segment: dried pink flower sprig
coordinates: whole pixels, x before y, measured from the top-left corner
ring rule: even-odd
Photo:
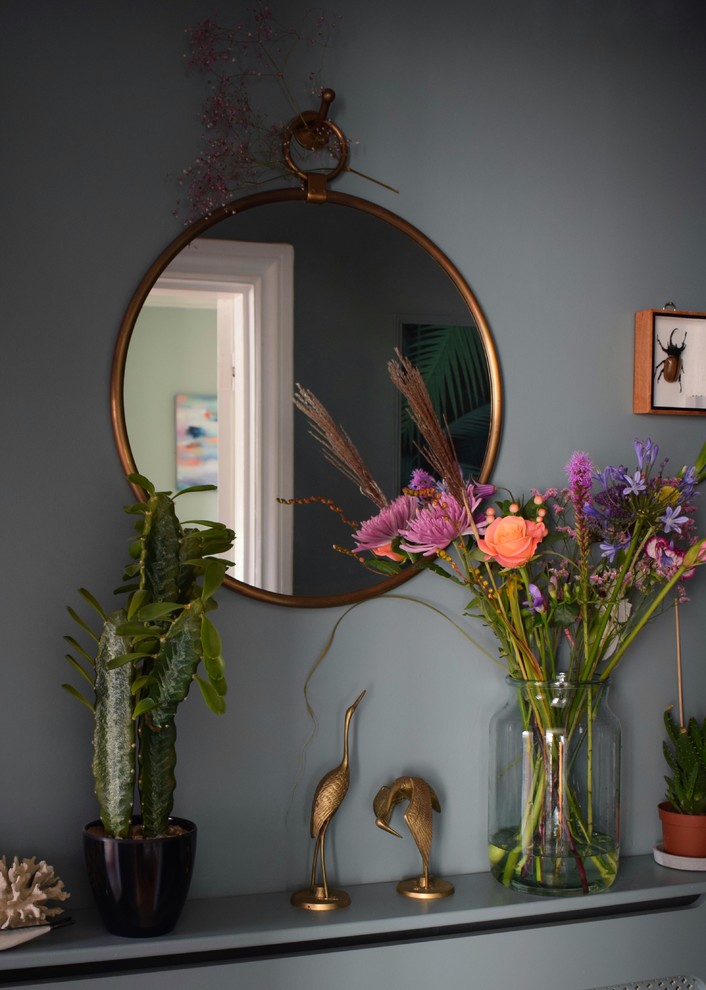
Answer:
[[[299,27],[279,23],[268,4],[260,3],[246,10],[243,21],[233,27],[225,27],[207,19],[188,32],[189,51],[185,58],[187,66],[205,74],[208,90],[202,114],[204,145],[193,165],[184,169],[177,181],[183,192],[188,223],[208,215],[230,202],[243,187],[261,185],[275,179],[292,180],[296,177],[286,166],[282,153],[282,133],[287,123],[304,109],[309,97],[321,95],[322,56],[330,45],[338,20],[310,8]],[[317,68],[306,71],[296,65],[295,51],[303,46],[307,52],[317,50]],[[295,85],[289,78],[296,74],[300,81]]]
[[[509,497],[488,505],[497,489],[463,479],[447,435],[433,414],[422,378],[400,356],[390,364],[390,376],[408,402],[425,443],[424,454],[438,475],[417,471],[402,494],[361,525],[354,534],[352,553],[368,566],[392,574],[407,565],[430,569],[467,587],[470,597],[467,614],[481,618],[493,631],[500,645],[500,660],[513,677],[552,680],[561,672],[580,680],[608,677],[646,623],[676,601],[686,601],[685,583],[706,560],[706,539],[697,536],[694,516],[697,489],[706,477],[706,443],[695,464],[669,476],[654,441],[634,441],[635,469],[612,465],[597,471],[587,453],[575,451],[567,465],[568,485],[563,489],[534,490],[524,503]]]

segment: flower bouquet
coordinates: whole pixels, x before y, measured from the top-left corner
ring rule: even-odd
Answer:
[[[568,461],[566,487],[534,489],[523,500],[461,475],[453,445],[437,417],[420,372],[400,354],[388,365],[391,379],[407,401],[409,412],[423,439],[420,449],[431,470],[416,470],[404,491],[388,503],[349,437],[311,392],[299,386],[294,403],[307,415],[327,457],[378,505],[378,512],[353,531],[353,546],[336,548],[358,558],[364,565],[393,574],[405,565],[428,569],[469,589],[468,616],[480,618],[493,632],[500,648],[497,657],[478,644],[478,648],[505,669],[514,696],[510,707],[494,726],[496,769],[491,785],[489,846],[492,872],[504,885],[530,891],[583,893],[611,886],[618,868],[619,731],[605,700],[610,676],[636,637],[661,610],[686,599],[684,583],[706,559],[706,540],[695,534],[694,503],[698,485],[706,476],[706,443],[695,464],[668,475],[655,442],[635,441],[635,465],[596,468],[587,453],[575,452]]]

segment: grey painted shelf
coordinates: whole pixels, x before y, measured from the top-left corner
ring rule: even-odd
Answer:
[[[125,939],[107,934],[92,909],[71,912],[73,922],[22,946],[0,953],[0,984],[22,979],[86,975],[298,954],[326,949],[400,943],[468,934],[532,928],[539,925],[669,911],[691,905],[706,894],[706,873],[669,870],[656,864],[651,855],[623,858],[615,885],[606,893],[563,898],[522,895],[505,889],[487,873],[450,877],[456,889],[451,898],[421,903],[398,895],[393,882],[345,886],[353,901],[347,909],[330,912],[310,912],[293,907],[286,892],[248,895],[188,901],[175,932],[157,939]]]

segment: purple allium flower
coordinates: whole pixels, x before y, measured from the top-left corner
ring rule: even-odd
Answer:
[[[422,508],[418,513],[400,533],[403,539],[400,544],[401,549],[413,553],[420,553],[426,556],[434,556],[438,551],[443,550],[457,538],[469,534],[472,530],[467,511],[453,496],[447,494]]]
[[[660,517],[660,521],[664,523],[665,533],[676,532],[681,533],[681,526],[685,523],[689,522],[689,517],[685,515],[678,515],[682,507],[680,504],[675,507],[668,506],[664,515]]]
[[[626,486],[623,490],[623,495],[627,496],[632,494],[637,495],[646,490],[646,484],[645,479],[640,471],[636,471],[634,475],[632,476],[625,474],[624,479]]]
[[[389,505],[382,509],[380,513],[364,522],[354,535],[356,552],[369,551],[396,559],[402,559],[400,555],[392,554],[390,547],[392,541],[406,527],[417,512],[419,507],[418,501],[414,496],[401,495]]]

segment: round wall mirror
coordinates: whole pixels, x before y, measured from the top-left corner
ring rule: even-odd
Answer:
[[[154,262],[138,287],[119,330],[111,379],[111,409],[118,450],[125,471],[143,473],[161,490],[175,491],[196,484],[216,482],[218,491],[186,494],[177,502],[182,520],[219,519],[236,530],[235,565],[225,584],[245,594],[281,605],[317,607],[348,604],[383,593],[414,574],[411,569],[391,578],[380,577],[334,547],[351,547],[351,527],[378,511],[326,459],[293,401],[296,382],[315,394],[356,445],[389,500],[399,495],[418,454],[401,398],[388,377],[387,365],[397,348],[421,369],[448,423],[466,473],[487,481],[499,446],[502,404],[499,364],[490,330],[471,289],[448,258],[428,238],[397,215],[362,199],[328,190],[324,202],[309,202],[303,189],[282,189],[240,198],[186,229]]]

